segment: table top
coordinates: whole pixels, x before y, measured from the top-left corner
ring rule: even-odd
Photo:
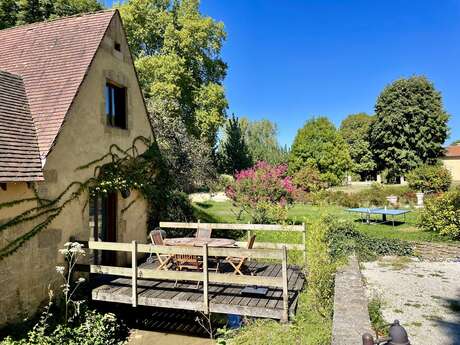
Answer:
[[[398,215],[412,212],[409,210],[395,209],[375,208],[348,208],[350,209],[346,209],[346,211],[353,212],[365,213],[376,214]]]
[[[210,247],[236,247],[236,241],[231,239],[221,238],[198,239],[191,237],[183,237],[181,238],[168,238],[164,240],[164,244],[170,246],[191,246],[202,247],[205,243]]]

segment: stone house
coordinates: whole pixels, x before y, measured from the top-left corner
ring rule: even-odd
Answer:
[[[110,145],[115,144],[122,148],[129,148],[137,136],[152,137],[152,130],[119,13],[115,9],[0,30],[0,204],[26,198],[31,200],[0,209],[0,225],[39,203],[37,197],[51,201],[59,195],[74,181],[84,181],[94,175],[93,169],[76,169],[81,166],[100,158],[109,151]],[[73,237],[82,240],[97,238],[108,241],[127,242],[133,240],[145,241],[147,232],[147,203],[134,191],[128,195],[114,194],[88,202],[88,196],[73,201],[44,229],[30,238],[16,251],[0,260],[0,325],[31,315],[47,299],[49,283],[58,281],[55,266],[63,260],[57,250]],[[27,233],[37,220],[31,219],[28,224],[0,230],[0,251]],[[122,263],[127,257],[107,258]]]
[[[444,154],[444,155],[441,159],[445,167],[451,172],[453,179],[453,181],[458,182],[460,182],[460,144],[456,144],[458,145],[452,145],[446,148]]]

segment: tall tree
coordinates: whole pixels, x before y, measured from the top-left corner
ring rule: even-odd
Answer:
[[[11,27],[17,25],[32,23],[63,16],[67,16],[81,13],[92,12],[103,9],[103,7],[98,0],[0,0],[0,29]]]
[[[370,146],[370,138],[369,138],[371,126],[374,120],[374,117],[364,113],[359,113],[357,114],[352,114],[343,120],[340,127],[340,133],[348,145],[351,158],[353,163],[352,168],[353,173],[358,174],[362,180],[366,179],[373,175],[376,169],[376,166]]]
[[[342,137],[327,117],[319,117],[307,121],[303,128],[298,131],[291,149],[289,160],[289,172],[292,174],[305,167],[310,166],[319,170],[322,180],[327,182],[331,185],[337,185],[341,183],[345,177],[351,166],[351,160],[347,145]]]
[[[288,159],[287,149],[280,146],[278,142],[278,129],[276,124],[267,119],[264,119],[256,121],[251,121],[245,117],[240,118],[240,125],[246,142],[250,153],[254,161],[254,162],[261,161],[265,161],[271,164],[277,164],[286,163]]]
[[[378,97],[375,107],[376,118],[371,130],[371,147],[375,155],[377,163],[380,169],[387,169],[390,180],[396,180],[403,174],[424,163],[434,164],[443,151],[443,146],[448,134],[447,122],[449,117],[443,107],[441,94],[425,76],[414,76],[400,79],[387,86]]]
[[[16,24],[17,18],[18,6],[15,0],[0,0],[0,30],[3,29],[14,26]]]
[[[233,175],[236,171],[240,171],[249,167],[252,165],[252,160],[242,132],[238,118],[234,115],[226,122],[224,137],[221,144],[220,157],[220,164],[222,172]]]
[[[129,43],[134,56],[142,87],[147,98],[152,98],[164,108],[171,119],[180,118],[185,124],[189,132],[196,137],[205,139],[211,148],[215,146],[218,128],[225,122],[227,103],[222,83],[225,76],[227,67],[220,57],[221,46],[226,36],[223,24],[201,14],[198,0],[128,0],[119,7],[123,18]]]

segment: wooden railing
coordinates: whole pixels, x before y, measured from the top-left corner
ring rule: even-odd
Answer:
[[[283,289],[283,313],[282,320],[287,322],[289,309],[288,300],[287,250],[286,245],[280,249],[255,249],[233,248],[213,248],[206,245],[202,247],[168,246],[155,246],[147,244],[139,244],[135,241],[128,243],[89,241],[88,248],[92,250],[105,250],[125,252],[131,252],[132,261],[130,267],[125,267],[98,265],[90,265],[90,273],[114,275],[132,278],[132,305],[137,307],[137,278],[165,280],[203,282],[203,313],[209,313],[209,303],[208,290],[209,283],[253,285]],[[269,259],[280,260],[282,264],[281,277],[252,276],[208,272],[208,257],[225,257],[229,256],[235,257],[245,257],[255,259]],[[137,253],[180,254],[194,255],[203,257],[203,268],[202,272],[159,270],[137,267]]]
[[[284,246],[289,250],[298,250],[303,252],[303,258],[306,263],[306,230],[307,232],[306,224],[296,225],[268,224],[236,224],[214,223],[204,223],[200,222],[196,223],[170,222],[160,222],[160,228],[167,229],[189,229],[208,228],[215,230],[230,230],[247,231],[248,240],[251,236],[253,231],[293,232],[302,233],[302,244],[286,243],[262,242],[256,240],[254,244],[254,248],[282,249]],[[240,246],[244,246],[246,242],[236,242]]]

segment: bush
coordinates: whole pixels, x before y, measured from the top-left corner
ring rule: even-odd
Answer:
[[[211,193],[223,192],[226,190],[227,186],[231,185],[234,181],[234,180],[233,176],[225,174],[220,174],[215,182],[209,184],[210,190]]]
[[[460,240],[460,189],[458,188],[447,193],[429,198],[425,202],[425,207],[421,214],[418,224],[418,227],[426,231],[434,231],[453,239]]]
[[[308,166],[302,168],[293,175],[292,180],[295,186],[299,189],[305,192],[316,192],[324,189],[327,187],[327,183],[322,180],[321,175],[318,169],[314,167]]]
[[[359,257],[366,260],[373,259],[378,256],[392,255],[405,256],[414,254],[412,247],[408,242],[397,240],[370,237],[358,231],[355,224],[351,221],[338,219],[336,216],[329,215],[324,218],[324,222],[327,227],[327,232],[326,236],[331,256],[337,260],[350,254],[355,251]]]
[[[284,222],[287,218],[287,207],[292,201],[295,188],[293,186],[290,177],[286,175],[287,169],[286,165],[273,166],[265,162],[258,162],[254,167],[240,172],[236,174],[234,183],[227,187],[226,191],[226,195],[233,201],[233,205],[250,216],[251,222],[256,223],[273,223]]]
[[[448,169],[441,165],[432,165],[424,164],[414,169],[408,173],[406,177],[410,188],[415,191],[428,192],[442,192],[448,190],[452,182],[452,178],[451,174]]]

